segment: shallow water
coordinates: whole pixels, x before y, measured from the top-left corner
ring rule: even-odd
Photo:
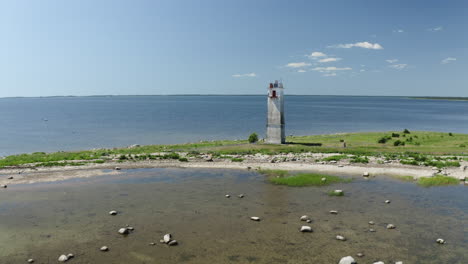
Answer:
[[[243,170],[169,169],[130,169],[120,174],[46,184],[16,185],[0,191],[0,263],[23,263],[29,258],[34,258],[37,263],[56,263],[59,255],[73,253],[76,257],[68,263],[337,263],[341,257],[362,252],[365,256],[358,263],[372,263],[378,259],[390,264],[400,260],[406,263],[465,263],[468,258],[468,219],[467,188],[462,186],[422,188],[410,183],[384,178],[366,180],[357,177],[353,182],[324,187],[294,188],[269,184],[258,173]],[[305,214],[311,217],[314,233],[301,233],[297,230],[305,223],[298,219]],[[169,232],[179,241],[179,246],[171,247],[158,243],[163,235]],[[126,237],[116,231],[127,224],[133,226],[136,230]],[[345,197],[329,197],[326,192],[333,189],[344,189]],[[375,233],[368,232],[370,220],[376,222]],[[348,240],[344,242],[333,239],[337,235],[344,235]],[[448,244],[438,245],[434,240],[443,237]],[[250,221],[249,216],[258,216],[263,219],[259,222]],[[388,222],[397,226],[393,231],[385,229]],[[100,252],[99,248],[104,245],[110,248],[110,252]],[[115,216],[107,215],[111,209],[121,212]],[[339,210],[339,215],[330,215],[328,210]],[[242,200],[236,197],[241,193],[246,194]],[[228,193],[233,195],[228,199],[223,196]],[[156,246],[150,246],[149,242],[156,242]],[[391,200],[390,204],[383,203],[387,199]]]

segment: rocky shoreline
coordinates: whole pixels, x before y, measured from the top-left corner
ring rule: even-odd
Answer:
[[[327,174],[349,176],[368,174],[372,176],[380,175],[391,176],[410,176],[416,179],[423,177],[430,177],[437,174],[441,174],[456,178],[463,182],[468,183],[468,161],[461,162],[461,167],[451,167],[441,169],[434,167],[407,165],[400,164],[398,160],[383,160],[377,157],[369,157],[369,163],[352,163],[347,159],[326,161],[322,159],[340,154],[336,153],[310,153],[267,155],[263,154],[247,155],[228,155],[220,157],[214,157],[209,154],[191,155],[185,152],[177,152],[182,157],[187,159],[183,161],[171,159],[149,160],[120,160],[116,157],[104,163],[89,163],[79,166],[69,166],[37,167],[31,164],[13,167],[0,168],[0,184],[5,185],[60,181],[75,178],[82,178],[120,173],[120,169],[155,168],[165,168],[169,167],[184,168],[212,168],[235,169],[278,169],[292,171],[309,171]],[[165,153],[153,153],[161,155]]]

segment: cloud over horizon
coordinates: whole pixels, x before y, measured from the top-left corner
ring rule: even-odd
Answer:
[[[345,44],[340,44],[329,46],[331,48],[344,48],[348,49],[350,48],[357,47],[367,49],[380,50],[384,48],[379,44],[377,43],[372,43],[365,41],[367,42],[361,42]]]
[[[448,57],[444,59],[441,61],[441,64],[447,64],[453,61],[456,61],[457,59],[452,57]]]
[[[389,67],[397,70],[402,70],[406,68],[407,68],[408,65],[406,64],[391,64],[393,65],[389,65]]]
[[[319,61],[320,63],[335,62],[341,60],[341,58],[323,58],[325,59],[320,59]]]
[[[256,73],[247,73],[243,74],[234,74],[231,76],[237,78],[244,77],[255,77],[257,76]]]
[[[306,67],[311,65],[310,63],[302,62],[291,62],[293,63],[289,63],[285,66],[287,67],[292,68],[297,68]]]

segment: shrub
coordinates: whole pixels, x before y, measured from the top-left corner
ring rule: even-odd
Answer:
[[[251,133],[248,139],[249,144],[250,143],[254,143],[258,141],[258,135],[256,133],[252,133],[252,135]]]
[[[465,144],[461,144],[460,143],[459,147],[463,148],[467,146]]]
[[[410,131],[408,129],[404,129],[403,133],[406,134],[410,134]]]
[[[245,159],[239,158],[231,158],[231,161],[234,162],[241,162]]]
[[[178,160],[181,162],[188,162],[188,159],[184,157],[180,157]]]
[[[405,144],[405,142],[398,140],[397,139],[394,143],[394,146],[404,146]]]
[[[453,133],[451,132],[450,131],[448,135],[450,136],[453,136]]]
[[[392,138],[388,136],[383,136],[385,137],[381,137],[378,141],[378,143],[384,144],[389,140]]]
[[[357,156],[353,157],[350,161],[352,163],[369,163],[369,161],[367,157],[364,157]]]
[[[323,161],[340,161],[341,159],[345,159],[349,157],[346,155],[332,155],[334,156],[330,156],[323,159]]]
[[[396,133],[392,133],[392,137],[400,137],[400,134]]]

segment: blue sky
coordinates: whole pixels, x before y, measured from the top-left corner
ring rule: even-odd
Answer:
[[[49,1],[0,0],[0,97],[23,96],[130,94],[262,94],[271,80],[283,78],[287,94],[356,95],[405,95],[468,96],[468,1],[346,1],[246,1],[242,0],[230,1],[213,0],[199,1],[127,1],[111,0]]]

